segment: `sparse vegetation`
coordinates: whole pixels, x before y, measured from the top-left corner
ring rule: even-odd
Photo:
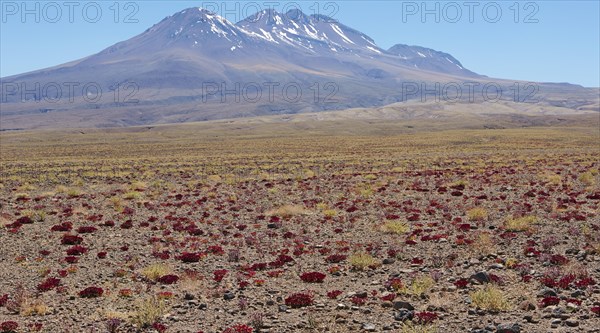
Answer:
[[[467,217],[470,221],[474,221],[478,222],[486,220],[488,217],[488,213],[486,209],[480,207],[476,207],[471,209],[467,211]]]
[[[133,324],[140,328],[145,328],[150,326],[158,320],[164,315],[168,308],[168,307],[164,300],[162,300],[154,296],[152,296],[138,302],[136,309],[132,316],[131,320]]]
[[[399,235],[407,233],[410,229],[409,225],[405,222],[399,221],[389,221],[384,223],[382,227],[382,231],[386,233],[390,233]]]
[[[167,126],[151,137],[142,130],[125,134],[118,128],[99,136],[94,133],[43,140],[44,149],[30,144],[27,132],[0,133],[2,144],[0,203],[1,270],[10,278],[0,280],[0,322],[18,322],[18,332],[37,331],[27,325],[39,322],[44,326],[39,332],[86,332],[94,325],[105,332],[146,331],[223,331],[237,325],[288,332],[315,330],[341,332],[361,330],[359,323],[374,323],[377,330],[388,324],[400,332],[417,333],[471,329],[467,311],[475,309],[483,323],[499,319],[493,312],[504,311],[502,322],[522,322],[521,303],[526,300],[539,309],[557,303],[555,298],[536,297],[537,289],[554,288],[561,308],[575,307],[581,331],[593,326],[598,318],[593,297],[570,295],[592,292],[599,282],[590,260],[600,251],[596,210],[600,196],[597,185],[586,185],[579,177],[598,168],[594,140],[576,131],[529,129],[419,133],[360,138],[333,136],[266,139],[262,137],[209,137],[195,131],[175,142],[163,138],[180,134]],[[29,288],[26,294],[14,289],[19,281]],[[271,321],[272,312],[282,311],[278,321]],[[303,329],[284,325],[304,322]],[[483,283],[472,276],[483,271]],[[77,197],[66,194],[72,189],[79,191]],[[550,136],[551,145],[539,147]],[[525,323],[534,331],[541,326]],[[44,160],[44,167],[32,167]],[[556,182],[546,175],[557,175]]]
[[[512,218],[512,217],[507,219],[504,225],[505,229],[509,231],[515,231],[519,232],[526,231],[530,230],[531,226],[538,222],[537,217],[529,215],[531,216],[525,216],[516,218]]]
[[[476,307],[484,310],[497,312],[501,311],[505,311],[509,309],[510,305],[504,294],[501,290],[494,286],[489,284],[484,287],[469,294],[472,300],[472,304]]]
[[[369,267],[372,267],[380,265],[379,261],[372,257],[370,254],[366,253],[355,253],[348,258],[348,260],[353,269],[358,270],[364,270]]]
[[[146,267],[142,270],[142,273],[144,277],[152,281],[156,281],[163,276],[169,275],[172,271],[172,270],[168,265],[160,263],[156,263],[158,264],[153,264]]]

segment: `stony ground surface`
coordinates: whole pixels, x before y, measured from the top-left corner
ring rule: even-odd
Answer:
[[[248,179],[233,179],[216,175],[198,178],[191,174],[175,172],[149,179],[79,181],[65,185],[7,183],[0,190],[0,332],[352,332],[600,332],[600,193],[597,155],[571,152],[524,157],[498,156],[487,152],[418,169],[402,168],[391,170],[362,164],[318,174],[307,171],[295,178],[259,176]]]

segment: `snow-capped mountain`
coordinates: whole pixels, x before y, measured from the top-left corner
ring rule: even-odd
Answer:
[[[94,55],[62,65],[1,79],[2,83],[11,86],[2,90],[1,128],[117,126],[193,121],[258,115],[283,114],[376,106],[420,98],[424,95],[413,89],[424,84],[474,81],[488,79],[470,71],[449,54],[417,46],[397,45],[387,50],[378,47],[372,38],[329,17],[321,15],[307,15],[296,9],[283,14],[272,10],[259,12],[237,23],[233,23],[214,13],[202,8],[188,8],[164,19],[137,36],[109,47]],[[59,99],[53,89],[43,89],[74,83],[76,88],[68,91],[66,85]],[[551,91],[565,92],[578,86],[548,86]],[[499,82],[509,90],[514,81]],[[563,102],[575,107],[582,103],[570,101]],[[405,89],[408,82],[412,85],[410,93]],[[37,91],[31,91],[30,87],[40,87]]]

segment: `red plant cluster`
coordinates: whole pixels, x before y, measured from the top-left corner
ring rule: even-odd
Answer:
[[[159,278],[157,281],[162,284],[169,285],[176,283],[179,279],[180,278],[176,275],[168,274],[170,275],[165,275]]]
[[[80,245],[75,245],[66,250],[67,255],[72,256],[78,256],[83,254],[87,252],[89,250],[85,247]]]
[[[366,302],[366,298],[364,298],[357,296],[353,296],[351,299],[351,301],[354,305],[361,306],[365,304]]]
[[[229,327],[224,331],[222,332],[225,333],[251,333],[253,332],[253,328],[247,325],[243,324],[236,324],[236,325]]]
[[[344,292],[340,291],[341,290],[333,290],[328,292],[327,293],[327,297],[331,299],[335,299]]]
[[[9,297],[8,294],[3,294],[5,295],[0,296],[0,307],[1,307],[5,306],[8,301]]]
[[[37,289],[41,292],[45,292],[53,289],[59,286],[60,284],[60,279],[50,277],[37,286]]]
[[[303,273],[300,277],[304,282],[313,283],[322,283],[326,276],[326,274],[318,272],[305,272],[307,273]]]
[[[15,333],[18,327],[18,323],[17,323],[13,321],[5,321],[0,324],[0,332],[5,333]]]
[[[188,263],[193,263],[197,262],[201,259],[202,255],[203,254],[197,253],[184,252],[177,258],[183,262]]]
[[[93,226],[82,226],[77,229],[78,234],[79,233],[92,233],[98,230],[97,229],[97,228]]]
[[[384,283],[384,286],[389,290],[398,291],[403,288],[403,284],[401,279],[397,277],[393,277]]]
[[[228,272],[229,271],[225,269],[221,269],[219,270],[215,270],[213,273],[213,280],[217,282],[221,282]]]
[[[457,288],[462,289],[466,288],[468,284],[468,280],[464,278],[462,278],[455,281],[454,284]]]
[[[595,314],[600,317],[600,306],[596,306],[591,308],[591,312]]]
[[[152,324],[152,328],[154,328],[157,332],[162,333],[166,332],[167,331],[167,327],[163,324],[156,322]]]
[[[101,297],[103,293],[103,289],[99,287],[95,287],[91,286],[93,287],[88,287],[85,289],[79,292],[79,296],[82,298],[92,298]]]
[[[553,305],[558,305],[560,301],[560,298],[553,296],[547,296],[549,297],[545,297],[540,301],[540,305],[543,307],[545,307]]]
[[[312,305],[314,301],[314,295],[310,292],[300,292],[298,293],[294,293],[288,296],[285,300],[285,304],[293,308],[298,308]]]
[[[72,264],[77,263],[79,259],[77,258],[79,257],[71,256],[66,256],[65,259],[66,262]]]
[[[564,256],[557,254],[550,256],[550,263],[556,265],[564,265],[568,263],[570,261],[565,257]]]
[[[326,260],[329,263],[339,263],[347,259],[347,255],[339,254],[334,254],[327,257]]]
[[[61,244],[66,245],[77,245],[82,243],[83,240],[84,239],[78,236],[66,234],[66,235],[63,236],[61,240]]]
[[[541,278],[540,282],[544,285],[551,288],[555,288],[568,289],[572,286],[579,288],[585,288],[592,285],[595,285],[596,282],[590,277],[586,277],[576,280],[576,276],[572,274],[568,274],[561,277],[557,280],[551,277],[546,276]]]
[[[268,277],[276,278],[278,277],[286,271],[283,270],[272,270],[274,271],[269,271],[266,273]]]
[[[51,227],[51,231],[67,232],[72,230],[72,223],[70,222],[63,222],[63,223],[56,225],[55,225]]]
[[[427,324],[431,323],[437,319],[438,319],[438,315],[436,313],[427,311],[422,311],[424,312],[416,312],[414,315],[414,321],[415,321],[420,324]]]
[[[223,255],[225,252],[221,246],[218,245],[208,246],[207,252],[216,255]]]

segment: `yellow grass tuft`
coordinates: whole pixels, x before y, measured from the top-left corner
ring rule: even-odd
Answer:
[[[471,221],[482,221],[488,218],[488,213],[486,209],[480,207],[476,207],[471,209],[467,211],[467,218]]]
[[[381,229],[384,233],[388,233],[395,234],[399,235],[407,233],[410,229],[409,225],[405,222],[399,221],[393,220],[395,221],[389,221],[382,225]]]
[[[509,309],[510,305],[506,298],[501,290],[496,287],[492,285],[486,285],[484,288],[470,293],[472,304],[478,308],[494,312],[505,311]]]
[[[267,211],[266,214],[267,215],[271,216],[290,217],[298,215],[304,215],[308,213],[308,212],[304,207],[297,205],[283,205],[283,206]]]
[[[133,324],[140,328],[144,328],[154,323],[163,316],[166,311],[168,307],[164,300],[162,300],[154,296],[153,296],[138,302],[136,310],[133,314],[131,320]]]
[[[513,231],[518,232],[523,231],[527,231],[530,229],[531,225],[537,223],[537,217],[533,216],[529,215],[531,216],[526,216],[518,218],[510,218],[505,221],[504,226],[507,231]]]
[[[371,266],[376,266],[380,265],[380,263],[377,259],[373,258],[370,254],[366,253],[356,253],[351,255],[348,259],[349,262],[354,270],[358,270],[361,271]]]
[[[154,281],[165,275],[169,275],[172,271],[170,267],[166,265],[161,263],[156,263],[158,264],[153,264],[148,266],[142,270],[142,275],[148,279]]]

